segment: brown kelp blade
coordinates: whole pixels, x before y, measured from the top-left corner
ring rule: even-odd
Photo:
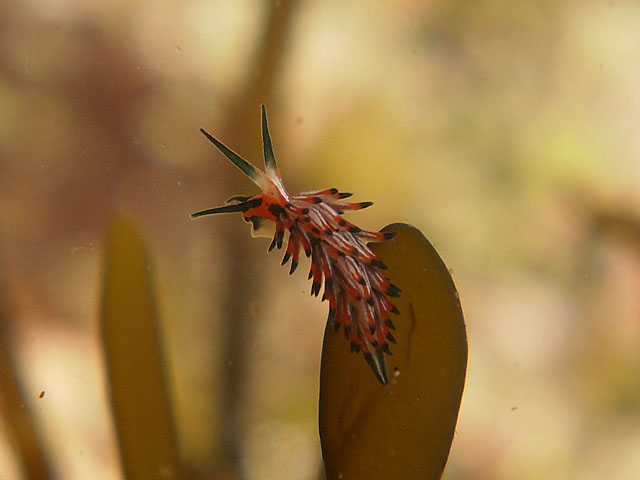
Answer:
[[[163,353],[158,326],[158,317],[150,270],[150,259],[144,242],[132,221],[128,217],[118,216],[110,227],[103,270],[102,305],[100,318],[101,340],[105,355],[107,380],[124,477],[128,480],[143,480],[157,478],[183,479],[174,424]]]
[[[329,325],[325,331],[320,378],[319,427],[327,480],[377,478],[411,480],[432,480],[441,478],[449,453],[456,423],[465,380],[467,353],[466,331],[457,291],[447,268],[433,247],[418,229],[405,224],[394,224],[384,228],[382,232],[396,232],[398,236],[385,242],[370,245],[373,251],[388,268],[385,273],[403,292],[393,301],[400,313],[392,318],[396,328],[392,334],[397,340],[392,356],[384,357],[389,377],[387,386],[381,385],[359,355],[351,354],[344,344],[344,339]]]

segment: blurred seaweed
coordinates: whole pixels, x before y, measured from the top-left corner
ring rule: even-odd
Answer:
[[[103,347],[105,355],[108,386],[124,476],[128,480],[142,480],[155,478],[180,480],[185,478],[179,459],[178,447],[169,392],[152,277],[152,266],[146,246],[132,220],[122,214],[114,220],[109,232],[104,265],[100,327]]]
[[[32,402],[28,401],[28,390],[20,373],[14,342],[15,336],[12,330],[15,323],[15,318],[11,312],[12,308],[9,304],[10,290],[0,263],[0,321],[0,416],[5,431],[13,448],[17,462],[27,480],[47,480],[52,478],[50,463],[45,453],[42,437],[33,412]],[[38,396],[45,395],[43,390]]]

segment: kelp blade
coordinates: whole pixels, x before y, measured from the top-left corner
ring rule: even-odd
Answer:
[[[418,229],[405,224],[392,224],[382,230],[398,233],[392,240],[372,245],[373,250],[388,267],[385,274],[403,290],[400,297],[393,299],[401,314],[392,318],[397,329],[392,333],[399,343],[392,345],[393,356],[386,356],[389,386],[381,386],[361,357],[350,353],[341,334],[328,325],[325,331],[320,379],[319,428],[327,479],[354,480],[368,478],[419,480],[441,478],[451,447],[465,381],[467,358],[466,331],[458,294],[447,268],[433,247]]]
[[[149,256],[143,241],[133,222],[127,216],[119,216],[112,224],[109,233],[105,260],[102,297],[101,330],[106,362],[108,384],[124,475],[127,480],[144,480],[153,478],[172,479],[182,478],[179,465],[176,440],[159,337],[156,305],[153,293]]]

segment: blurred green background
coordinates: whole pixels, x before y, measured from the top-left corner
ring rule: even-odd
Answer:
[[[114,213],[124,209],[137,217],[151,250],[182,458],[195,478],[314,479],[320,468],[316,402],[321,342],[327,306],[310,297],[304,272],[288,277],[277,254],[265,256],[268,239],[253,240],[237,215],[191,221],[189,213],[220,204],[231,195],[256,193],[255,187],[198,133],[202,126],[253,163],[261,164],[259,103],[267,103],[272,140],[289,192],[337,187],[377,205],[349,218],[363,228],[378,229],[396,220],[416,225],[432,241],[453,272],[467,320],[470,350],[468,380],[446,479],[635,479],[640,471],[640,70],[640,3],[631,0],[437,1],[185,1],[5,0],[0,7],[0,252],[2,340],[11,356],[2,365],[17,374],[54,479],[121,479],[107,395],[97,323],[104,238]],[[23,479],[4,409],[0,422],[0,479]]]

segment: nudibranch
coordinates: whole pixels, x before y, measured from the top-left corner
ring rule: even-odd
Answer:
[[[252,234],[261,235],[267,223],[276,228],[268,250],[281,249],[287,239],[282,265],[290,261],[290,275],[298,268],[301,248],[310,260],[311,295],[318,296],[324,283],[322,300],[329,303],[328,322],[335,327],[336,332],[342,327],[353,352],[362,352],[377,378],[385,386],[388,382],[384,355],[391,355],[389,342],[396,343],[391,331],[395,328],[389,314],[399,314],[389,297],[398,297],[401,291],[382,273],[387,267],[366,244],[370,242],[381,242],[394,237],[394,232],[382,233],[364,230],[345,219],[342,214],[371,206],[372,202],[346,202],[352,194],[339,191],[335,188],[291,195],[285,189],[276,161],[268,128],[265,105],[261,105],[262,131],[265,171],[260,170],[231,150],[202,128],[201,133],[261,189],[261,194],[253,196],[235,196],[228,199],[225,205],[192,213],[193,218],[214,214],[241,212],[244,220],[252,224]]]

